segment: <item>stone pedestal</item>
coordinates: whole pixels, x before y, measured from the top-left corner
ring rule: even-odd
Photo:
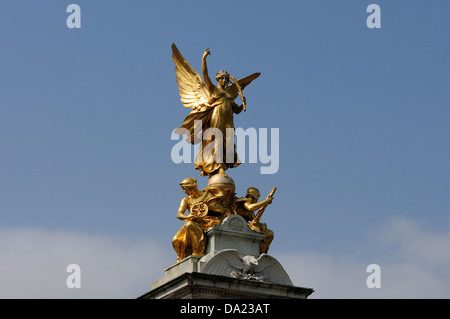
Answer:
[[[209,258],[226,249],[236,249],[241,256],[249,255],[259,257],[260,251],[259,243],[265,238],[265,236],[250,229],[246,221],[240,215],[231,215],[225,219],[223,223],[210,229],[206,233],[208,240],[206,250],[206,254]]]
[[[314,290],[310,288],[294,287],[287,273],[278,261],[273,257],[267,254],[260,254],[259,242],[264,239],[264,235],[251,230],[245,220],[239,215],[231,215],[224,220],[221,225],[214,226],[206,232],[208,238],[205,256],[201,258],[197,256],[190,256],[165,269],[165,276],[152,284],[150,291],[139,297],[143,299],[217,298],[277,298],[300,299],[307,298]]]
[[[139,299],[306,299],[314,290],[310,288],[271,284],[255,281],[238,279],[230,277],[213,275],[195,272],[191,273],[186,273],[150,291],[139,297]]]

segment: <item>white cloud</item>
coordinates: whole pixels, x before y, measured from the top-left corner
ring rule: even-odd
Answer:
[[[436,232],[429,229],[415,221],[402,217],[397,217],[391,219],[379,228],[374,238],[364,243],[364,260],[353,256],[363,255],[356,252],[351,256],[328,256],[323,254],[304,252],[285,254],[278,259],[282,263],[295,285],[313,288],[315,292],[309,298],[450,298],[450,231]],[[366,284],[367,277],[371,274],[366,272],[367,266],[372,263],[377,263],[381,268],[381,288],[375,288],[369,289]]]
[[[93,235],[78,232],[56,231],[49,231],[36,228],[0,228],[0,298],[135,298],[148,291],[152,283],[164,275],[164,269],[175,261],[176,255],[169,243],[165,246],[148,239],[133,239]],[[274,255],[282,264],[296,286],[310,287],[316,290],[309,298],[450,298],[450,231],[433,231],[412,220],[400,217],[391,219],[384,224],[369,238],[361,242],[362,251],[349,255],[330,255],[314,252],[296,252]],[[368,289],[366,279],[370,274],[365,271],[370,263],[380,264],[381,270],[381,288]],[[77,263],[81,268],[81,288],[67,289],[66,280],[70,274],[66,272],[67,265]]]
[[[0,298],[134,298],[150,290],[151,283],[164,275],[163,269],[176,259],[176,254],[172,251],[166,252],[161,246],[150,240],[131,240],[124,238],[114,238],[106,236],[99,236],[76,232],[58,231],[50,231],[34,228],[0,228]],[[66,280],[69,275],[66,271],[68,264],[78,264],[81,269],[81,288],[75,288],[69,289],[66,284]]]

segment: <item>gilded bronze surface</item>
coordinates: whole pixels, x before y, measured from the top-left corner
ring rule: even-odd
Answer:
[[[257,72],[238,81],[224,69],[216,73],[217,86],[213,84],[208,74],[206,59],[211,54],[209,48],[204,51],[202,58],[202,70],[203,78],[191,67],[178,50],[176,46],[172,43],[172,57],[175,64],[176,78],[183,106],[192,110],[175,133],[182,135],[186,134],[188,142],[194,144],[201,143],[195,162],[195,168],[200,170],[201,175],[209,177],[208,185],[201,192],[198,187],[196,178],[186,178],[179,184],[187,196],[181,200],[176,217],[185,222],[173,237],[172,244],[177,254],[177,262],[191,255],[198,256],[204,256],[206,247],[206,230],[215,225],[219,225],[224,219],[232,214],[242,215],[252,230],[265,235],[265,239],[260,242],[260,252],[266,254],[274,237],[273,232],[260,220],[267,206],[272,203],[275,187],[264,201],[258,202],[260,195],[259,190],[254,187],[248,187],[246,197],[240,198],[236,197],[234,180],[224,172],[229,168],[237,167],[240,163],[234,143],[234,115],[246,110],[246,100],[242,90],[261,74]],[[224,139],[218,140],[217,136],[204,138],[203,132],[209,129],[219,130]],[[240,95],[242,104],[238,105],[233,101]],[[232,128],[232,139],[225,138],[229,132]],[[200,121],[201,127],[196,127]],[[205,152],[208,148],[213,151]]]
[[[193,144],[202,143],[195,160],[195,168],[200,170],[201,174],[210,176],[219,173],[226,176],[225,170],[235,167],[240,164],[234,143],[234,130],[232,138],[226,138],[229,129],[234,129],[234,114],[238,114],[245,108],[246,100],[242,93],[244,88],[261,74],[255,73],[237,81],[226,70],[221,70],[216,74],[217,86],[213,84],[209,76],[206,59],[211,54],[209,49],[205,50],[202,57],[202,71],[204,82],[201,77],[189,64],[180,53],[175,44],[172,44],[172,55],[175,66],[176,78],[182,102],[185,108],[191,108],[190,114],[186,117],[181,126],[175,133],[183,135],[188,131],[187,141]],[[217,137],[207,139],[197,136],[195,121],[201,121],[202,131],[212,128],[220,130],[223,136],[222,140],[218,141]],[[243,103],[242,105],[238,105],[233,101],[240,95]],[[231,140],[234,145],[227,148],[227,142],[231,144]],[[227,156],[227,152],[233,152],[232,156]],[[230,79],[234,79],[234,83],[230,85]],[[221,145],[211,144],[221,142]],[[213,151],[204,152],[209,149]]]
[[[251,229],[255,231],[263,234],[267,237],[260,243],[260,249],[261,253],[267,253],[270,245],[274,238],[274,234],[272,230],[268,229],[266,224],[259,222],[267,206],[272,203],[273,197],[276,190],[275,186],[265,200],[258,202],[260,195],[259,191],[256,187],[251,187],[247,189],[247,194],[245,198],[237,199],[235,202],[235,213],[241,215],[244,219],[248,221]],[[259,210],[257,214],[253,213],[258,210]]]
[[[215,216],[210,214],[207,203],[215,199],[217,195],[212,191],[208,189],[200,191],[197,185],[197,180],[194,178],[187,178],[179,184],[187,196],[181,200],[177,214],[178,219],[185,221],[183,225],[174,236],[172,240],[172,244],[178,256],[177,261],[179,261],[186,257],[191,255],[198,256],[203,256],[206,246],[206,240],[204,231],[213,225],[220,224],[221,218],[220,213]],[[185,215],[186,210],[189,214]]]

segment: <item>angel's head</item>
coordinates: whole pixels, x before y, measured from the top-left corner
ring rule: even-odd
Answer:
[[[229,82],[230,82],[230,77],[229,73],[225,70],[222,70],[216,73],[216,81],[217,81],[219,86],[223,88],[225,88],[227,87]]]

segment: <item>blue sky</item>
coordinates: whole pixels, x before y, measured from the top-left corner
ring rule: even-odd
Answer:
[[[44,1],[3,2],[0,6],[0,221],[2,266],[12,271],[1,280],[0,296],[15,297],[12,287],[26,278],[26,269],[14,268],[14,263],[28,263],[44,269],[43,260],[59,259],[58,268],[45,274],[46,281],[35,284],[45,296],[134,297],[148,290],[151,282],[163,276],[163,270],[177,259],[170,240],[182,223],[174,217],[183,194],[178,183],[186,177],[197,177],[201,189],[208,182],[189,164],[175,164],[171,159],[171,134],[188,113],[179,98],[170,46],[173,42],[196,70],[200,72],[203,49],[210,47],[209,74],[225,68],[238,78],[260,71],[262,75],[244,90],[248,110],[234,117],[237,128],[279,128],[279,171],[273,175],[260,175],[261,163],[246,163],[228,172],[236,182],[238,196],[244,196],[246,188],[256,185],[264,196],[275,186],[279,188],[263,219],[276,234],[270,253],[281,260],[297,285],[315,288],[317,297],[340,298],[338,286],[354,282],[363,297],[429,297],[431,292],[443,297],[450,297],[448,272],[450,235],[450,155],[449,142],[450,4],[446,1],[195,1]],[[116,247],[134,247],[136,263],[149,263],[134,278],[114,287],[115,293],[85,288],[76,293],[58,285],[52,276],[62,269],[61,277],[66,277],[64,265],[83,259],[93,269],[104,269],[103,260],[82,255],[100,241],[98,250],[111,249],[109,265],[129,250]],[[379,263],[384,278],[399,278],[398,272],[430,287],[415,295],[400,281],[392,280],[376,291],[365,287],[366,265]],[[73,2],[81,7],[81,29],[66,28],[67,6]],[[366,7],[373,2],[381,6],[381,29],[368,29]],[[86,245],[73,247],[72,261],[60,260],[64,239],[71,248],[78,235]],[[42,247],[42,256],[30,256],[18,238],[27,238],[30,244]],[[8,255],[17,245],[22,253]],[[55,244],[53,254],[43,248]],[[409,246],[419,238],[423,239],[416,246]],[[161,259],[150,258],[157,251]],[[330,280],[340,276],[347,281]]]

